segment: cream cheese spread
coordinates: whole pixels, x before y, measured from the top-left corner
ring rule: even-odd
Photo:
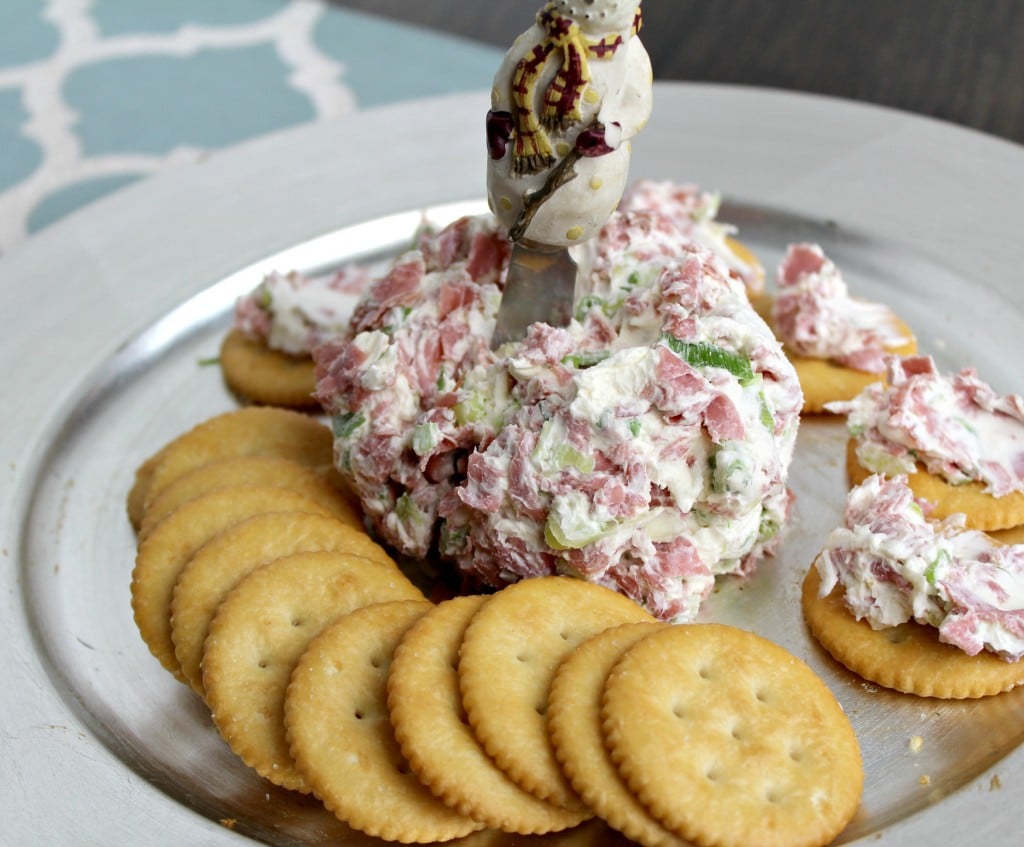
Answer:
[[[577,248],[581,272],[574,317],[566,328],[534,323],[524,340],[493,352],[488,348],[509,253],[493,221],[467,218],[432,239],[459,242],[459,250],[438,251],[430,239],[370,286],[346,336],[317,348],[318,396],[334,420],[336,465],[356,490],[374,530],[404,553],[420,558],[436,550],[469,584],[498,586],[532,575],[566,573],[603,584],[630,596],[665,620],[691,620],[721,574],[748,574],[762,556],[775,550],[791,504],[786,482],[803,399],[794,369],[725,261],[659,212],[616,212],[593,241]],[[438,265],[429,256],[445,251],[449,260]]]
[[[357,265],[349,265],[332,274],[323,276],[307,276],[293,271],[288,273],[272,272],[266,275],[255,290],[235,303],[234,326],[250,337],[263,342],[270,348],[295,356],[309,355],[314,347],[323,341],[345,333],[353,308],[370,279],[369,270]]]
[[[918,462],[927,470],[953,484],[975,481],[982,483],[985,491],[999,497],[1014,491],[1024,491],[1024,397],[1015,394],[1001,395],[978,378],[975,369],[965,369],[951,375],[940,374],[930,356],[900,357],[887,358],[887,384],[873,384],[852,400],[826,405],[831,412],[847,415],[847,429],[856,442],[857,459],[869,471],[891,475],[913,473]]]
[[[641,180],[634,181],[627,189],[620,204],[622,211],[642,210],[655,211],[671,218],[677,227],[699,244],[712,250],[722,257],[732,273],[736,274],[751,292],[759,292],[763,287],[763,270],[751,257],[739,251],[734,237],[737,233],[737,227],[718,219],[721,200],[720,194],[703,191],[695,184],[681,184],[670,181]]]
[[[848,494],[843,525],[831,533],[815,563],[821,577],[821,596],[829,594],[837,584],[843,587],[846,606],[857,619],[867,620],[874,629],[893,627],[910,620],[937,628],[939,640],[956,646],[972,656],[986,649],[1014,662],[1024,656],[1024,545],[1000,545],[982,532],[964,529],[963,515],[954,515],[940,522],[927,518],[928,503],[915,498],[904,476],[886,477],[874,474]]]
[[[839,270],[817,244],[790,244],[777,273],[777,293],[772,305],[772,318],[778,335],[788,349],[800,356],[830,360],[857,370],[875,373],[884,372],[886,351],[910,340],[901,331],[893,313],[884,305],[852,298]]]

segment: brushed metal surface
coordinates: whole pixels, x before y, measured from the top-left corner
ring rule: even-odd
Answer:
[[[234,298],[254,285],[269,267],[316,273],[348,260],[377,261],[407,245],[422,217],[417,210],[350,227],[300,245],[232,275],[185,302],[123,346],[86,385],[46,439],[22,536],[21,586],[32,624],[34,645],[60,695],[116,757],[171,800],[267,844],[378,844],[343,826],[314,801],[276,788],[251,773],[221,742],[201,701],[159,667],[139,638],[130,614],[129,585],[135,542],[123,506],[135,467],[161,444],[201,420],[235,405],[216,367],[201,364],[216,353]],[[846,485],[842,456],[845,439],[842,421],[804,419],[789,480],[797,496],[794,520],[778,556],[765,560],[751,579],[722,579],[700,617],[752,629],[790,649],[823,676],[850,717],[862,747],[867,778],[861,811],[836,843],[872,837],[915,815],[941,815],[945,797],[964,790],[999,790],[1002,772],[1021,770],[1019,745],[1024,738],[1024,689],[976,702],[946,702],[901,695],[872,686],[834,663],[807,635],[799,610],[799,582],[828,531],[839,522]],[[886,300],[926,337],[942,337],[946,300],[967,285],[942,265],[873,236],[764,207],[726,203],[721,217],[739,224],[745,242],[773,269],[789,240],[816,240],[838,262],[855,293]],[[964,340],[950,337],[938,359],[944,369],[961,366]],[[482,203],[427,209],[427,217],[440,222],[484,207]],[[529,844],[531,839],[502,837],[488,843]],[[608,836],[599,829],[590,834],[597,844]],[[978,302],[979,314],[999,306]],[[918,752],[909,747],[914,737],[923,739]],[[939,294],[925,302],[924,290]]]

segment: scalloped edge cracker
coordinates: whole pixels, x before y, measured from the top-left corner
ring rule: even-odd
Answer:
[[[146,493],[147,503],[178,477],[202,465],[231,456],[250,455],[271,455],[291,459],[325,474],[333,474],[333,436],[328,426],[310,415],[283,408],[256,406],[226,412],[202,422],[170,442],[162,448],[148,478]]]
[[[419,781],[403,758],[388,717],[386,682],[394,651],[407,629],[432,607],[428,601],[407,601],[372,605],[342,617],[314,639],[298,661],[285,699],[285,720],[291,753],[316,795],[331,812],[357,830],[387,840],[424,842],[449,840],[482,829],[483,825],[446,806]]]
[[[955,646],[939,642],[936,629],[910,621],[897,627],[874,630],[867,621],[856,619],[843,602],[841,587],[837,586],[827,597],[820,597],[820,575],[812,564],[803,582],[801,604],[810,633],[835,660],[864,679],[887,688],[918,696],[948,699],[971,699],[997,694],[1024,682],[1024,661],[1010,663],[987,651],[971,657]]]
[[[986,531],[1008,529],[1024,524],[1024,492],[1016,491],[1002,497],[996,497],[985,492],[981,483],[975,481],[954,485],[936,475],[929,473],[918,465],[916,471],[908,476],[908,484],[915,496],[934,505],[930,517],[940,520],[958,513],[964,514],[968,528]],[[846,466],[851,487],[858,485],[873,474],[861,465],[856,455],[857,441],[852,438],[847,440],[846,457]]]
[[[545,716],[549,686],[558,664],[579,643],[604,628],[626,622],[654,621],[653,617],[633,601],[605,587],[568,576],[545,576],[521,580],[492,595],[471,620],[463,639],[459,669],[460,688],[468,719],[479,742],[502,770],[523,789],[544,800],[574,811],[583,811],[587,808],[572,788],[556,760],[547,731]]]
[[[652,632],[670,624],[645,622],[617,626],[604,630],[581,643],[558,667],[549,692],[548,728],[557,757],[575,789],[596,814],[616,830],[645,847],[688,847],[689,843],[676,837],[654,820],[621,778],[606,747],[601,712],[604,686],[611,669],[627,649]]]
[[[864,774],[858,742],[846,715],[824,682],[804,663],[778,645],[751,632],[720,624],[687,624],[656,630],[627,649],[606,680],[602,704],[603,728],[610,755],[628,785],[656,820],[676,836],[709,847],[816,847],[829,843],[844,829],[859,807]]]
[[[502,831],[526,835],[559,831],[575,826],[591,815],[569,811],[534,797],[510,780],[484,752],[466,721],[460,693],[457,666],[463,635],[473,616],[488,599],[487,595],[468,595],[450,599],[431,609],[406,632],[393,658],[388,681],[388,705],[395,734],[404,755],[419,778],[447,804],[466,815]]]
[[[311,356],[294,356],[271,348],[261,341],[250,338],[234,327],[225,335],[220,348],[219,361],[225,381],[230,389],[245,401],[262,404],[300,409],[319,408],[319,403],[314,395],[316,384],[314,363]]]
[[[341,552],[319,551],[291,554],[257,568],[233,588],[218,608],[204,644],[202,667],[203,686],[215,725],[232,750],[261,776],[282,787],[307,793],[311,790],[289,754],[284,725],[284,695],[296,663],[314,637],[337,618],[370,604],[399,600],[423,600],[422,594],[396,569],[384,568],[359,556]]]

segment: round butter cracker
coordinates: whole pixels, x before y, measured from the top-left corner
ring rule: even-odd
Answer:
[[[915,496],[932,504],[934,508],[928,517],[940,520],[958,513],[965,514],[967,527],[985,531],[1009,529],[1024,524],[1024,492],[1015,491],[1001,497],[996,497],[984,491],[983,483],[972,481],[954,485],[944,479],[925,470],[918,464],[918,469],[908,476],[908,484]],[[874,473],[861,466],[857,456],[857,440],[850,438],[847,443],[846,466],[851,486],[858,485]]]
[[[857,740],[847,718],[825,684],[806,665],[779,646],[752,633],[719,624],[687,624],[658,629],[628,648],[609,674],[603,694],[603,726],[610,754],[624,780],[656,820],[677,836],[707,847],[813,847],[831,842],[858,809],[863,783],[863,769]]]
[[[133,529],[138,531],[144,518],[145,510],[154,471],[157,465],[161,461],[163,449],[146,458],[137,468],[133,478],[133,482],[126,499],[126,509]]]
[[[284,713],[291,753],[316,795],[331,812],[357,830],[383,839],[406,842],[448,841],[481,829],[482,825],[446,806],[417,779],[403,758],[390,724],[386,700],[386,683],[392,656],[406,630],[432,607],[428,601],[409,601],[371,605],[340,618],[314,639],[299,660],[287,690]]]
[[[665,830],[638,801],[623,781],[610,757],[605,743],[601,712],[605,681],[614,665],[627,649],[644,637],[668,624],[646,623],[625,624],[604,630],[581,643],[558,667],[549,692],[548,729],[558,759],[575,789],[591,809],[612,827],[644,847],[687,847],[688,843]]]
[[[180,680],[184,681],[171,637],[171,605],[176,581],[196,551],[220,532],[250,517],[271,512],[303,512],[328,516],[327,510],[301,494],[265,485],[245,485],[216,490],[184,504],[155,526],[139,544],[130,586],[134,619],[143,640],[160,663]]]
[[[236,755],[265,778],[287,789],[309,792],[309,786],[291,758],[285,737],[284,702],[286,689],[299,656],[326,625],[345,614],[374,603],[401,600],[423,600],[422,594],[397,570],[348,553],[318,551],[284,556],[256,569],[233,588],[218,608],[204,644],[202,667],[203,689],[217,729]]]
[[[259,566],[286,555],[319,550],[336,551],[362,556],[397,572],[398,568],[384,550],[365,534],[333,518],[295,512],[279,512],[254,517],[237,524],[220,533],[196,551],[181,573],[174,587],[171,609],[171,635],[176,656],[185,680],[200,696],[204,696],[201,668],[204,644],[217,608],[233,587]]]
[[[527,579],[504,588],[490,597],[469,623],[462,645],[458,672],[464,707],[476,737],[498,765],[516,784],[543,800],[580,813],[588,809],[569,784],[556,759],[546,729],[547,694],[558,663],[580,643],[600,630],[623,623],[651,621],[655,618],[631,600],[607,588],[575,578],[554,576]]]
[[[150,474],[146,494],[147,503],[178,477],[204,464],[231,456],[250,455],[271,455],[291,459],[325,474],[333,474],[333,437],[329,427],[309,415],[297,411],[271,407],[250,407],[227,412],[207,420],[174,439],[161,450]]]
[[[295,356],[270,348],[263,342],[249,337],[234,327],[225,336],[221,345],[219,359],[224,378],[229,388],[244,400],[262,404],[300,409],[317,408],[319,404],[314,395],[316,383],[312,356]]]
[[[1001,530],[996,530],[989,533],[994,540],[1001,544],[1008,545],[1013,545],[1024,544],[1024,525]]]
[[[282,488],[299,493],[318,503],[340,520],[357,528],[362,526],[361,514],[349,496],[322,475],[305,466],[291,460],[270,456],[236,456],[218,460],[194,469],[171,483],[149,503],[141,519],[138,529],[140,538],[144,538],[159,522],[185,503],[211,491],[238,485],[261,485]]]
[[[976,698],[1000,693],[1024,682],[1024,661],[1007,662],[987,651],[971,657],[957,647],[939,641],[936,629],[911,621],[892,628],[874,630],[866,620],[857,620],[843,602],[841,586],[836,586],[827,597],[819,597],[821,581],[816,567],[811,566],[804,580],[802,590],[802,606],[804,617],[813,636],[838,662],[863,678],[884,687],[919,696],[952,699]]]
[[[431,609],[406,632],[393,658],[388,681],[388,705],[396,739],[414,772],[439,798],[463,814],[502,831],[523,834],[538,834],[564,830],[589,817],[589,813],[568,811],[541,800],[520,788],[495,766],[476,739],[468,725],[462,705],[457,668],[462,637],[470,621],[488,597],[483,595],[469,595],[450,599]]]

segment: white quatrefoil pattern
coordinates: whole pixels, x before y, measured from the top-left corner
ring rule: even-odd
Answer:
[[[36,231],[113,190],[164,169],[196,161],[205,154],[268,133],[399,100],[487,88],[501,54],[497,49],[329,5],[323,0],[4,0],[0,4],[0,254],[11,250]]]

